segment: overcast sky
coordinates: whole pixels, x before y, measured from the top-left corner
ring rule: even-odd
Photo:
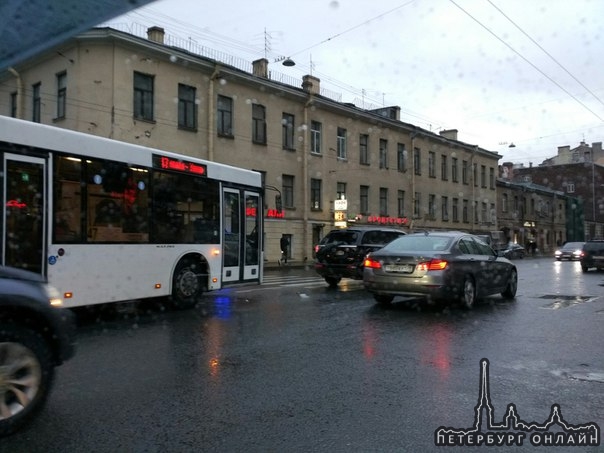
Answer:
[[[396,105],[401,107],[401,120],[437,132],[443,129],[459,129],[459,140],[501,153],[504,161],[536,165],[557,153],[558,146],[604,141],[604,0],[434,0],[335,0],[227,0],[223,1],[189,0],[158,0],[148,6],[112,20],[108,23],[164,27],[166,33],[251,61],[263,57],[268,57],[270,69],[299,79],[311,73],[321,79],[321,86],[342,95],[342,101],[376,107]],[[281,57],[291,57],[297,64],[289,69],[276,61]]]

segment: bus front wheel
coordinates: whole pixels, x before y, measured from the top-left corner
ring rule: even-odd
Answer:
[[[184,309],[193,307],[203,292],[203,287],[200,274],[204,274],[200,263],[189,259],[181,262],[177,267],[174,274],[173,281],[172,302],[175,307],[179,309]]]

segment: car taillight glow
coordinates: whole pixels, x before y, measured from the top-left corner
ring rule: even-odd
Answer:
[[[445,270],[449,263],[445,260],[437,259],[432,259],[431,261],[427,262],[420,263],[416,266],[418,271],[432,271]]]
[[[369,258],[366,258],[364,261],[364,267],[376,269],[381,269],[382,266],[380,262]]]

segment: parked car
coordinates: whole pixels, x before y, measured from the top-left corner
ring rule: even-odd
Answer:
[[[342,278],[363,279],[363,261],[368,253],[379,249],[393,240],[406,234],[403,230],[390,227],[372,227],[357,226],[330,231],[320,242],[316,248],[315,269],[331,287],[336,287]]]
[[[590,268],[595,268],[598,270],[604,269],[604,240],[591,240],[584,243],[580,257],[580,263],[583,272],[588,272]]]
[[[505,257],[509,259],[514,259],[518,258],[523,259],[526,254],[526,249],[519,244],[515,243],[509,243],[506,248],[501,251],[501,254]]]
[[[559,261],[564,260],[579,260],[581,255],[582,247],[583,249],[584,242],[567,242],[561,247],[555,250],[555,259]]]
[[[369,254],[365,261],[363,280],[365,288],[372,293],[376,301],[381,304],[390,304],[395,296],[419,296],[437,301],[460,302],[465,308],[471,308],[479,298],[500,293],[504,299],[514,299],[517,289],[517,268],[511,261],[494,251],[490,246],[473,235],[462,232],[428,232],[409,234],[395,240],[381,249]]]
[[[53,381],[54,368],[74,355],[75,328],[74,315],[69,309],[61,308],[62,300],[57,290],[46,284],[41,275],[18,269],[0,266],[0,436],[5,436],[15,431],[32,418],[40,409],[46,400]]]

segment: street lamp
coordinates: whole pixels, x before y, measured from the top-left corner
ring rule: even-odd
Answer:
[[[276,57],[275,62],[282,62],[283,67],[284,66],[289,67],[295,66],[295,62],[289,57],[282,56],[282,57],[277,58]]]

